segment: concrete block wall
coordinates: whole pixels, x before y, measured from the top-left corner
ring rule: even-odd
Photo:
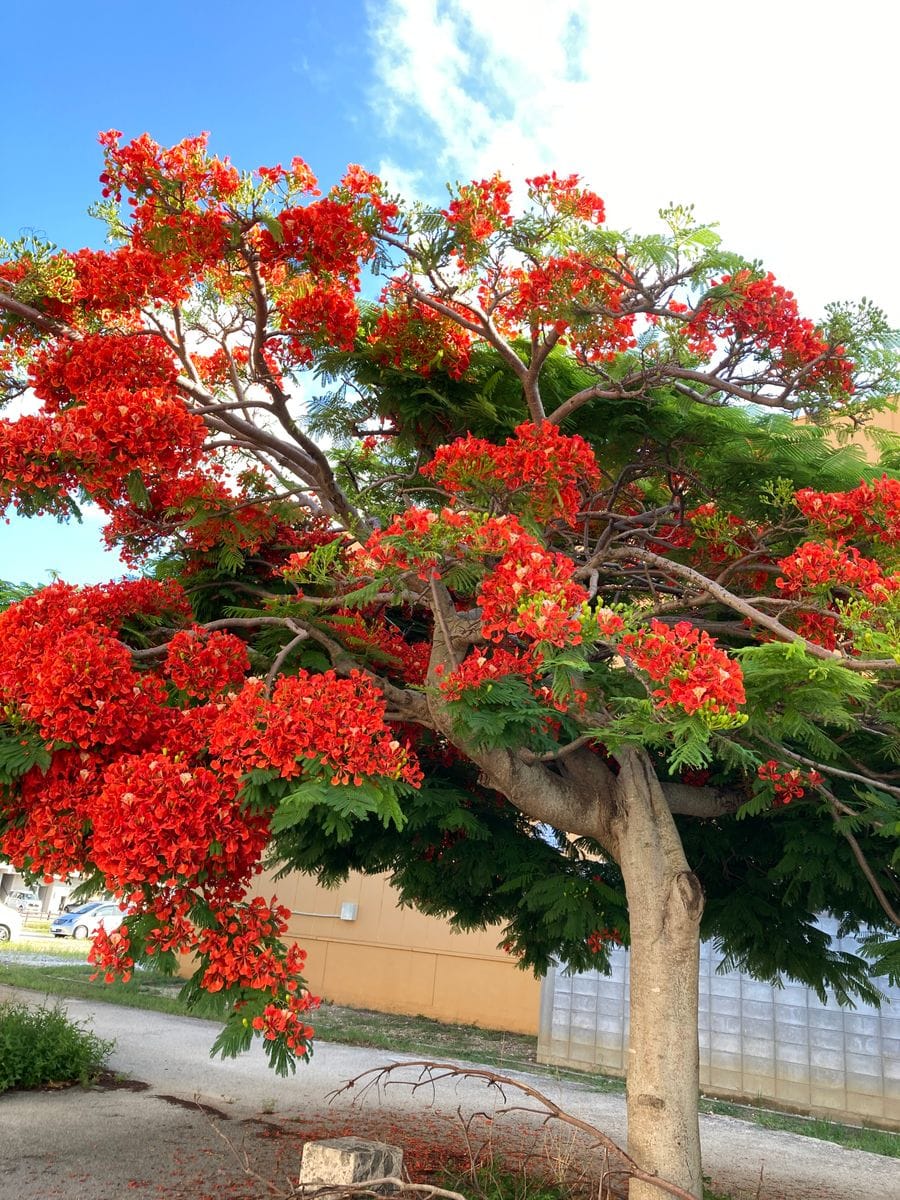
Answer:
[[[699,1037],[701,1087],[712,1094],[774,1105],[836,1119],[900,1127],[900,989],[881,986],[889,999],[879,1010],[858,1003],[856,1010],[842,1009],[830,997],[824,1005],[810,988],[788,982],[781,990],[736,972],[717,972],[719,957],[708,943],[701,952]],[[612,954],[612,974],[606,977],[595,972],[571,975],[552,970],[542,985],[538,1058],[545,1063],[624,1075],[627,1054],[629,989],[627,951],[619,950]],[[856,951],[854,939],[834,939],[840,949]],[[836,923],[823,920],[822,926],[835,936]]]

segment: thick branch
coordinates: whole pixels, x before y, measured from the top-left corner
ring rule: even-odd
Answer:
[[[18,300],[4,292],[0,291],[0,308],[23,318],[31,324],[45,332],[60,336],[64,336],[78,339],[80,335],[72,328],[61,322],[47,316],[37,309]]]
[[[702,787],[694,787],[672,782],[662,782],[661,788],[669,808],[673,814],[704,819],[710,819],[734,813],[747,798],[733,790]]]

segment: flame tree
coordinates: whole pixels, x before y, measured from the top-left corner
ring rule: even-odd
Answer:
[[[188,996],[214,995],[227,1018],[217,1048],[233,1054],[259,1032],[277,1070],[308,1054],[313,1031],[301,949],[285,947],[286,911],[246,892],[264,857],[333,881],[352,869],[390,872],[404,899],[467,928],[501,921],[507,951],[540,972],[554,956],[576,967],[605,966],[610,944],[631,945],[630,1152],[642,1168],[699,1197],[697,981],[700,935],[714,937],[726,959],[769,980],[786,974],[845,999],[878,997],[872,973],[896,971],[900,611],[900,479],[827,442],[820,425],[865,420],[898,384],[885,318],[872,305],[833,307],[816,326],[772,275],[730,253],[683,208],[664,212],[664,232],[642,237],[606,228],[602,201],[574,176],[529,179],[518,204],[501,176],[453,188],[446,208],[402,208],[359,166],[324,194],[304,161],[242,173],[194,138],[171,148],[107,133],[99,215],[108,223],[111,249],[67,251],[31,239],[0,246],[0,368],[8,415],[0,424],[0,498],[21,513],[71,517],[90,501],[134,573],[120,583],[11,593],[0,621],[0,851],[34,876],[86,869],[130,906],[124,929],[93,944],[98,971],[126,976],[136,962],[196,956]],[[868,961],[835,951],[815,923],[821,912],[868,934]],[[653,1183],[633,1182],[633,1198],[660,1195]]]

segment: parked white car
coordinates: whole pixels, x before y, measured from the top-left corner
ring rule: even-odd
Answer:
[[[21,937],[23,925],[23,918],[19,912],[5,904],[0,903],[0,942],[16,940]]]
[[[38,895],[33,890],[21,889],[10,893],[5,902],[9,906],[24,914],[40,914],[43,905]]]
[[[50,933],[56,937],[72,937],[78,940],[94,936],[101,927],[107,932],[111,932],[119,927],[124,919],[126,913],[117,902],[100,902],[88,903],[71,912],[59,915],[50,922]]]

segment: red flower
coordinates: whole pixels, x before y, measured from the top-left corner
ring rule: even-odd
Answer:
[[[736,714],[738,709],[746,700],[740,666],[723,651],[708,634],[683,621],[671,627],[654,619],[649,628],[621,638],[620,649],[653,681],[664,685],[652,691],[652,695],[657,708],[676,707],[687,713],[715,714]]]

